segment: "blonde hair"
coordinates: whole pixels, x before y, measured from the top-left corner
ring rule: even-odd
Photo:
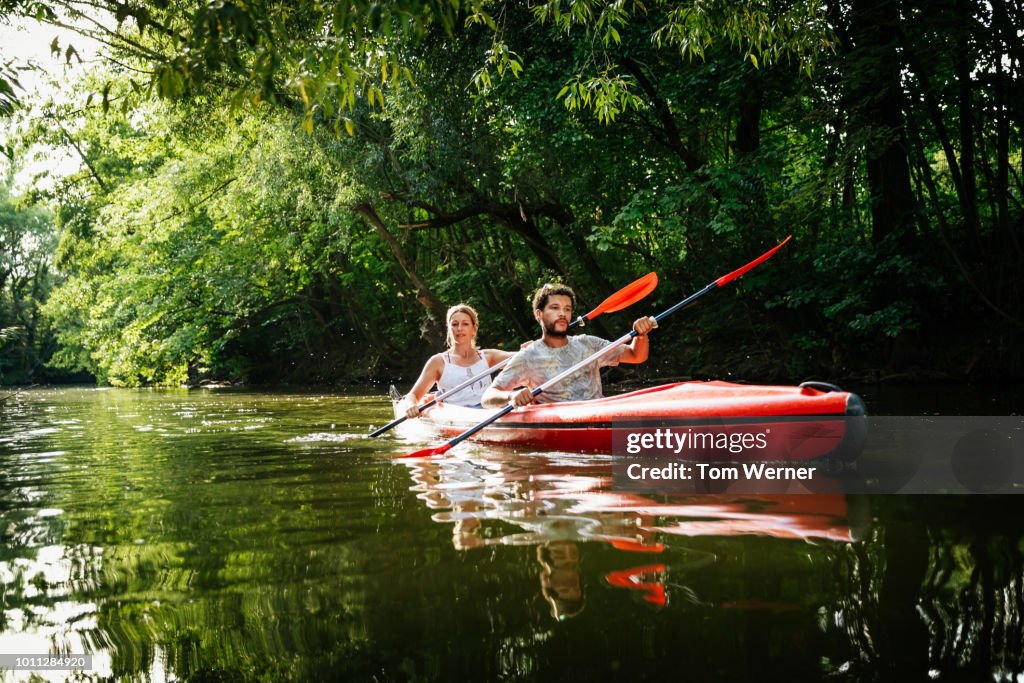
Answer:
[[[462,303],[453,306],[449,308],[446,314],[446,341],[449,348],[454,348],[455,342],[451,330],[451,322],[454,315],[458,313],[464,313],[469,317],[474,327],[479,328],[478,316],[477,311],[467,304]],[[472,342],[473,348],[477,348],[475,337]]]

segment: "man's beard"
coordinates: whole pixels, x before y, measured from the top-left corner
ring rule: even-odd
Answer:
[[[564,338],[568,336],[568,324],[566,324],[565,329],[561,330],[556,329],[556,325],[560,322],[566,322],[564,321],[556,321],[550,324],[544,323],[544,330],[546,335],[549,336],[559,338]]]

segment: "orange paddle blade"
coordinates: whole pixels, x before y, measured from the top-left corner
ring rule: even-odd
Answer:
[[[656,272],[651,272],[608,297],[594,309],[582,317],[590,321],[602,313],[615,312],[621,310],[644,298],[654,290],[659,282]]]
[[[782,242],[750,263],[716,280],[716,284],[720,287],[743,275],[770,258],[789,241],[791,240],[792,235],[785,238]]]
[[[434,457],[445,453],[452,448],[452,443],[447,443],[442,446],[433,448],[429,448],[420,450],[407,455],[399,456],[399,459],[414,459]]]

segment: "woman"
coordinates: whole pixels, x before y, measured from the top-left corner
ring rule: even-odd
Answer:
[[[418,379],[410,391],[402,400],[401,406],[409,419],[418,417],[418,403],[435,383],[439,394],[448,391],[510,357],[513,353],[495,349],[480,350],[475,346],[478,327],[478,314],[473,308],[465,304],[457,304],[446,311],[448,351],[432,356],[426,363]],[[492,379],[485,374],[481,379],[450,396],[446,402],[459,406],[480,407],[480,399]]]

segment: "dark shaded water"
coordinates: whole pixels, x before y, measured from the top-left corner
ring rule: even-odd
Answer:
[[[560,678],[654,680],[681,677],[709,680],[1017,679],[1024,671],[1022,620],[1024,573],[1024,497],[791,495],[787,496],[637,496],[613,490],[610,457],[512,452],[469,445],[441,462],[413,462],[390,458],[418,447],[393,436],[375,442],[356,438],[388,419],[389,407],[382,399],[328,395],[62,389],[28,391],[0,411],[0,577],[3,581],[0,653],[93,653],[93,678],[220,680],[527,680]],[[918,392],[917,412],[1001,413],[1013,410],[1004,394],[977,389],[980,402],[972,406],[963,393]],[[864,391],[870,406],[906,406],[908,398]]]

